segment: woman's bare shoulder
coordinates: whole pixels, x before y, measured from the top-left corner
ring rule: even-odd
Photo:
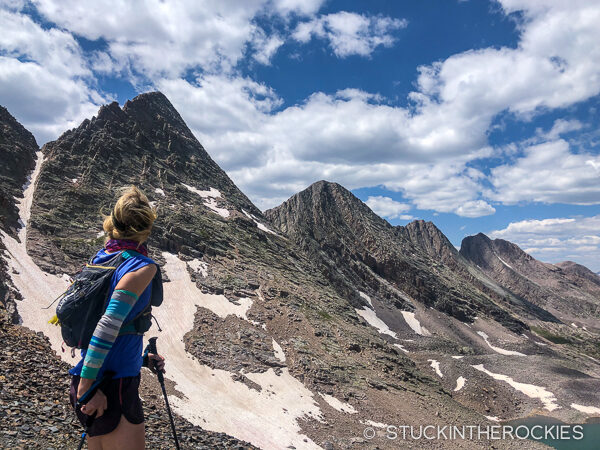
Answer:
[[[121,277],[115,289],[123,289],[133,292],[138,296],[142,294],[157,272],[157,268],[155,264],[148,264],[136,270],[128,272]]]

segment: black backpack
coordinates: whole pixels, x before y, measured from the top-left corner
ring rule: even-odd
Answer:
[[[86,350],[98,322],[104,313],[109,301],[108,295],[110,291],[112,278],[117,268],[127,259],[124,255],[131,250],[125,250],[117,253],[110,259],[102,264],[93,264],[94,257],[74,276],[73,282],[69,287],[59,298],[60,300],[56,308],[56,314],[61,330],[62,337],[66,345]],[[119,335],[130,334],[144,334],[151,326],[152,306],[160,306],[163,300],[163,288],[160,268],[157,264],[157,270],[152,282],[152,289],[150,302],[137,316],[122,325]]]

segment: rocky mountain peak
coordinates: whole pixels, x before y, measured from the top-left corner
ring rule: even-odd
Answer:
[[[136,96],[122,108],[115,102],[101,107],[96,117],[82,121],[80,126],[63,134],[59,139],[43,146],[45,159],[38,178],[39,189],[35,191],[32,208],[31,230],[28,234],[28,241],[41,243],[32,252],[39,252],[40,264],[45,270],[54,271],[57,264],[73,269],[66,255],[71,249],[79,258],[89,253],[100,244],[101,217],[118,196],[118,188],[132,184],[139,186],[158,209],[159,215],[152,237],[153,244],[166,249],[178,249],[196,240],[201,248],[209,248],[202,240],[223,221],[235,223],[233,219],[256,226],[266,220],[259,209],[242,193],[228,176],[213,160],[198,141],[168,99],[160,91]],[[181,229],[181,223],[196,222],[197,236],[185,236]],[[210,243],[213,252],[229,246],[217,240]],[[48,207],[53,208],[53,215],[44,214]],[[199,219],[192,215],[194,211],[198,213]]]
[[[445,260],[451,257],[457,257],[458,251],[454,246],[442,232],[433,222],[421,220],[416,220],[403,227],[397,227],[400,231],[404,231],[405,235],[417,246],[423,249],[432,257],[436,259]]]
[[[562,271],[568,274],[587,280],[587,281],[600,286],[600,274],[595,273],[586,267],[580,264],[576,263],[572,261],[563,261],[554,265],[562,269]]]
[[[370,208],[347,189],[338,183],[321,180],[312,184],[302,191],[294,195],[278,207],[265,211],[265,215],[283,231],[288,232],[296,230],[298,224],[301,228],[314,230],[319,229],[328,229],[332,232],[334,228],[340,227],[347,229],[366,226],[391,229],[391,225],[374,213]]]
[[[152,124],[156,122],[168,123],[170,126],[178,128],[181,131],[187,131],[191,135],[182,117],[165,95],[158,91],[138,95],[133,99],[126,102],[123,108],[124,112],[135,119],[138,122],[146,124]]]

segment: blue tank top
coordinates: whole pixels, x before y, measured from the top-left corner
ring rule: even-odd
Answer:
[[[101,379],[106,369],[115,372],[114,378],[137,376],[142,368],[143,336],[139,335],[129,334],[117,337],[102,366],[98,373],[97,379]],[[156,264],[153,260],[135,251],[125,250],[123,255],[126,259],[116,270],[112,277],[109,299],[122,276],[150,264]],[[123,323],[124,325],[142,311],[150,302],[152,287],[152,280],[137,301]],[[100,249],[92,262],[96,264],[101,264],[113,257],[115,253],[106,253],[104,249]],[[70,375],[80,375],[87,350],[81,350],[81,359],[76,366],[69,370]]]

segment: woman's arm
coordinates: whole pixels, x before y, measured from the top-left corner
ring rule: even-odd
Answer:
[[[115,340],[125,319],[139,297],[144,291],[154,276],[157,270],[155,264],[151,264],[132,272],[127,273],[122,276],[114,290],[105,312],[96,327],[87,350],[81,374],[81,378],[78,390],[78,398],[87,391],[92,384]]]

